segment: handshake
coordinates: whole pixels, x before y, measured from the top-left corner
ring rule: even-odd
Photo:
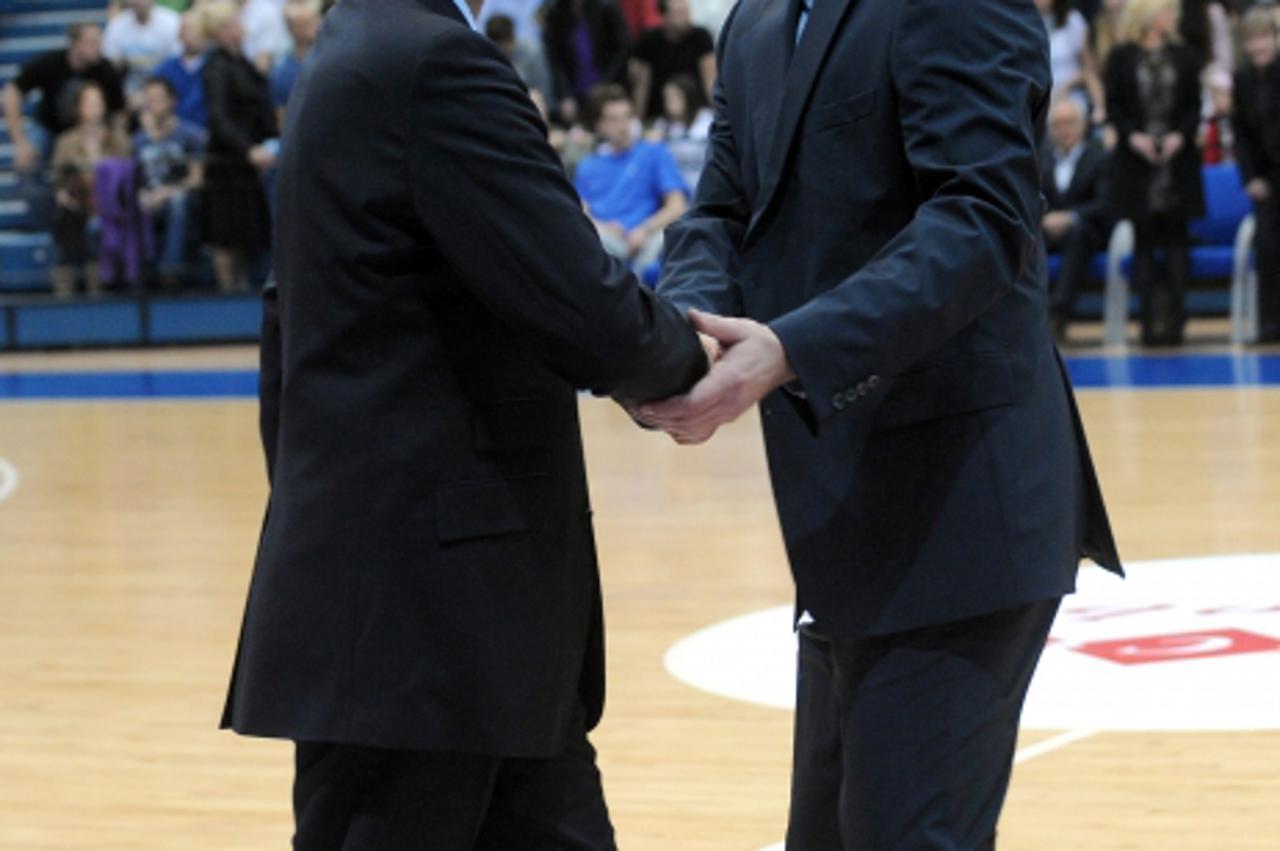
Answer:
[[[684,395],[664,400],[638,404],[623,403],[631,415],[642,426],[665,431],[680,445],[694,445],[707,442],[721,426],[734,421],[771,391],[796,378],[781,342],[768,326],[748,319],[722,317],[690,309],[688,318],[698,332],[709,361],[709,372]]]

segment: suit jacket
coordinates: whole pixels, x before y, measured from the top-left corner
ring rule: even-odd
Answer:
[[[1258,177],[1267,178],[1275,191],[1280,190],[1280,61],[1275,61],[1262,72],[1251,66],[1242,69],[1236,73],[1233,100],[1233,122],[1236,140],[1236,155],[1242,179],[1246,183]],[[1264,104],[1259,90],[1264,82],[1266,87]]]
[[[1110,55],[1105,72],[1107,112],[1120,140],[1111,156],[1111,172],[1109,186],[1112,196],[1112,211],[1116,217],[1144,221],[1150,214],[1149,188],[1156,174],[1155,168],[1129,146],[1127,140],[1133,131],[1143,131],[1147,124],[1146,104],[1138,80],[1138,69],[1142,56],[1142,47],[1130,42],[1117,46]],[[1171,163],[1173,182],[1179,212],[1190,220],[1204,216],[1205,206],[1201,156],[1196,143],[1201,116],[1200,59],[1190,48],[1175,44],[1169,47],[1177,77],[1177,84],[1171,129],[1183,135],[1184,146]]]
[[[781,339],[800,386],[774,392],[761,405],[770,470],[800,607],[812,612],[820,629],[836,635],[881,634],[957,620],[1070,592],[1081,554],[1120,569],[1109,525],[1067,378],[1049,336],[1045,253],[1039,233],[1041,206],[1036,151],[1050,92],[1046,29],[1032,2],[973,0],[959,16],[950,0],[837,0],[819,4],[793,57],[795,21],[787,0],[742,0],[722,31],[712,148],[690,212],[668,231],[669,258],[659,290],[680,303],[719,313],[741,313],[768,324]]]
[[[1084,149],[1077,163],[1072,179],[1065,192],[1059,192],[1055,175],[1056,160],[1052,144],[1043,145],[1040,157],[1040,181],[1048,211],[1066,211],[1075,213],[1082,223],[1104,239],[1110,228],[1110,200],[1106,189],[1107,167],[1107,152],[1099,143],[1088,141],[1083,143]]]
[[[272,488],[224,722],[242,733],[317,741],[538,757],[557,755],[580,702],[594,725],[603,701],[603,653],[599,589],[574,387],[650,400],[686,390],[705,370],[705,356],[686,319],[605,254],[545,137],[545,128],[513,70],[486,38],[466,28],[451,0],[343,0],[329,16],[291,100],[280,165],[274,256],[279,289],[266,297],[261,423]]]

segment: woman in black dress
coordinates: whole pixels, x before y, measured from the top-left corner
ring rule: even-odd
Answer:
[[[1205,214],[1200,153],[1195,145],[1201,112],[1200,57],[1178,42],[1178,0],[1131,0],[1124,42],[1111,51],[1106,70],[1107,114],[1117,133],[1117,145],[1112,160],[1111,190],[1113,211],[1118,219],[1131,219],[1137,232],[1132,272],[1135,288],[1142,298],[1142,337],[1145,345],[1178,345],[1182,339],[1185,316],[1184,299],[1190,268],[1188,222]],[[1157,252],[1163,252],[1167,274],[1155,275]]]
[[[205,190],[202,221],[204,240],[213,250],[214,267],[219,289],[226,291],[242,291],[248,288],[248,267],[251,261],[268,248],[270,243],[270,216],[262,175],[274,163],[274,153],[262,144],[276,135],[274,113],[267,80],[241,52],[244,33],[237,6],[228,0],[215,0],[202,7],[204,32],[213,48],[203,73],[210,132],[205,173]]]

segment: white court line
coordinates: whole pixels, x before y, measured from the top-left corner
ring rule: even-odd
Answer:
[[[1014,765],[1019,764],[1039,757],[1090,737],[1097,734],[1097,730],[1078,730],[1074,731],[1068,731],[1052,737],[1044,741],[1023,749],[1015,754]]]
[[[1039,757],[1090,737],[1097,734],[1097,730],[1077,730],[1065,732],[1017,752],[1014,758],[1014,763],[1019,764]],[[785,843],[778,843],[760,850],[763,851],[785,851]]]
[[[3,458],[0,458],[0,502],[3,502],[11,496],[18,488],[20,481],[20,477],[18,471],[10,462]]]

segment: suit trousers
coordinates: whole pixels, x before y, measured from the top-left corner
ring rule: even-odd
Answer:
[[[297,742],[294,792],[295,832],[293,847],[299,851],[595,851],[616,851],[613,828],[606,808],[595,752],[580,723],[561,756],[548,759],[507,758],[481,754],[392,750],[334,743]]]
[[[970,619],[890,635],[849,639],[824,637],[811,626],[801,629],[791,810],[786,847],[790,851],[967,851],[994,848],[996,827],[1011,774],[1019,720],[1026,692],[1061,600],[1056,599]]]

